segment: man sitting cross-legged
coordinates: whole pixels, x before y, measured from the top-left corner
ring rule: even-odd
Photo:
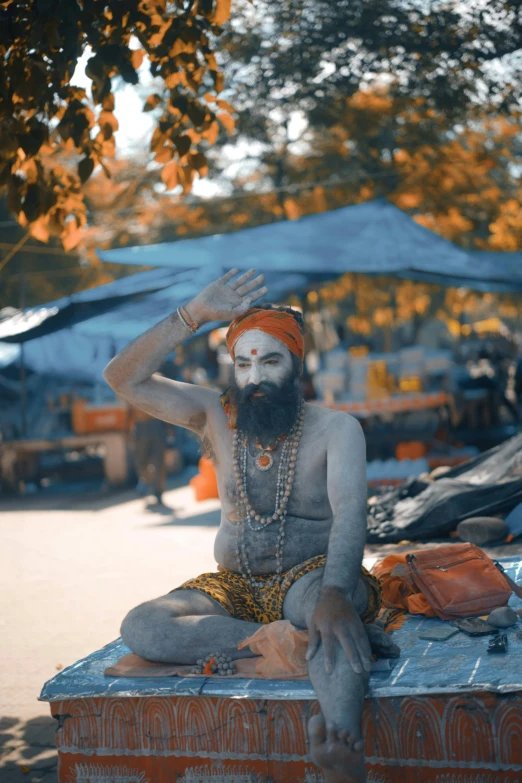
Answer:
[[[361,717],[370,666],[370,643],[383,654],[396,655],[398,650],[372,622],[380,607],[379,584],[361,567],[366,531],[365,440],[358,422],[348,415],[303,402],[300,387],[304,350],[302,318],[297,311],[269,306],[250,308],[268,290],[253,270],[238,277],[234,269],[202,291],[195,299],[137,339],[112,360],[104,372],[107,382],[121,396],[153,416],[194,431],[213,457],[222,505],[221,523],[214,546],[219,572],[201,575],[166,595],[136,607],[124,619],[120,633],[132,651],[151,661],[188,664],[218,653],[236,659],[253,654],[237,647],[263,624],[282,619],[309,631],[309,672],[323,715],[309,720],[310,755],[331,783],[365,780]],[[226,339],[234,364],[234,384],[227,394],[166,379],[155,373],[169,353],[204,322],[233,320]]]

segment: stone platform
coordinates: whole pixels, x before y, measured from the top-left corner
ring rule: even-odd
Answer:
[[[50,702],[52,715],[57,719],[56,741],[59,755],[59,783],[291,783],[316,783],[324,779],[307,755],[306,726],[309,716],[319,709],[314,691],[308,681],[227,680],[201,677],[131,678],[106,678],[102,672],[128,651],[119,639],[60,673],[45,685],[40,699]],[[460,633],[445,642],[420,641],[417,632],[441,621],[410,617],[394,637],[403,651],[390,670],[372,672],[363,723],[370,783],[519,783],[522,779],[522,643],[516,628],[508,630],[509,650],[505,655],[491,656],[486,653],[487,637],[472,639]],[[520,578],[521,562],[502,561],[512,578]],[[513,598],[513,608],[521,608],[522,602]]]

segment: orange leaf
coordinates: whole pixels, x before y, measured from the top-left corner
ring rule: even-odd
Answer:
[[[300,216],[300,212],[296,202],[291,199],[286,199],[284,202],[284,208],[286,215],[289,220],[297,220]]]
[[[214,87],[217,93],[219,93],[223,90],[224,86],[224,77],[222,72],[218,71],[212,71],[212,75],[214,82]]]
[[[211,20],[213,24],[220,26],[226,23],[230,17],[231,9],[231,0],[216,0],[213,14],[212,15]]]
[[[19,168],[19,170],[24,172],[26,176],[26,181],[29,183],[33,183],[37,180],[38,176],[38,170],[35,162],[32,158],[24,161],[24,163]]]
[[[114,138],[111,138],[104,141],[101,146],[102,147],[101,151],[103,156],[112,157],[115,155],[116,149]]]
[[[219,99],[218,101],[217,99],[217,106],[220,108],[225,110],[231,114],[235,114],[235,110],[234,108],[230,103],[223,99]]]
[[[175,57],[180,54],[185,52],[190,53],[194,51],[194,45],[190,43],[185,42],[179,37],[174,43],[171,48],[169,52],[170,57]]]
[[[98,123],[101,128],[107,124],[111,127],[113,131],[117,131],[119,126],[118,120],[111,111],[102,111],[98,119]]]
[[[154,157],[154,161],[161,163],[168,163],[173,157],[173,150],[171,146],[166,146],[157,151]]]
[[[196,132],[193,128],[190,128],[186,130],[185,135],[189,137],[191,140],[193,144],[197,144],[201,141],[202,137],[202,135]]]
[[[213,145],[216,141],[218,137],[219,133],[219,124],[215,121],[213,121],[209,128],[203,135],[210,145]]]
[[[35,221],[30,225],[30,234],[36,239],[40,241],[46,243],[49,239],[48,216],[42,216]]]
[[[112,112],[114,110],[115,106],[115,99],[113,94],[109,93],[103,100],[102,102],[102,106],[103,110]]]
[[[62,245],[66,251],[72,250],[80,241],[83,234],[83,230],[81,226],[78,226],[76,220],[70,220],[65,225],[64,231],[61,233]]]
[[[228,132],[231,136],[234,132],[235,128],[235,120],[229,114],[223,113],[217,114],[217,118]]]
[[[161,147],[167,140],[167,136],[161,132],[157,126],[153,132],[150,144],[151,151],[155,151]]]
[[[165,78],[165,84],[169,89],[173,89],[181,80],[183,74],[176,72],[169,75]]]
[[[216,96],[211,93],[207,92],[208,93],[205,93],[203,97],[204,99],[207,103],[212,103],[217,101]]]
[[[142,111],[146,112],[150,111],[154,109],[158,106],[161,101],[161,97],[157,94],[152,94],[147,98]]]
[[[131,58],[131,63],[134,69],[138,70],[142,63],[144,58],[145,53],[143,49],[137,49],[132,51]]]
[[[166,184],[167,190],[171,190],[178,185],[178,166],[176,162],[172,161],[163,167],[161,174],[161,179]]]
[[[184,193],[188,193],[190,191],[192,183],[194,179],[195,173],[190,167],[185,166],[179,169],[179,184],[182,185]]]

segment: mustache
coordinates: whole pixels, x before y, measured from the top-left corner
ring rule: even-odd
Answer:
[[[280,389],[275,383],[268,381],[264,381],[259,384],[249,384],[238,392],[238,403],[246,402],[252,399],[253,395],[257,392],[263,392],[268,397],[272,397],[277,395]]]

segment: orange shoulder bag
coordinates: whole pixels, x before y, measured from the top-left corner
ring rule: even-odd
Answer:
[[[496,564],[478,547],[468,542],[424,550],[419,550],[407,555],[406,560],[409,566],[411,577],[415,585],[423,594],[437,616],[445,620],[482,615],[487,614],[494,609],[507,604],[513,590],[518,594],[522,594],[522,589],[504,574],[501,566]]]

